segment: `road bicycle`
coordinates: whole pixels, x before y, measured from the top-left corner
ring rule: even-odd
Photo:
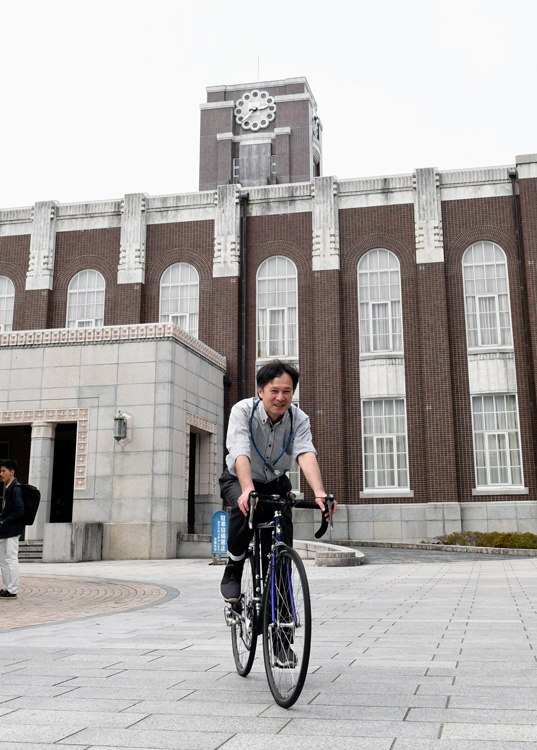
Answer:
[[[247,552],[243,570],[240,602],[225,604],[225,623],[231,627],[232,648],[237,671],[244,678],[250,673],[254,661],[258,636],[262,636],[265,671],[271,692],[276,702],[284,708],[289,708],[297,701],[303,688],[308,668],[311,643],[311,606],[308,582],[303,562],[296,551],[282,541],[282,516],[288,508],[320,508],[316,503],[303,501],[295,502],[297,496],[290,491],[284,498],[278,495],[263,496],[251,491],[249,498],[249,527],[253,530],[253,516],[257,501],[264,507],[274,511],[273,520],[258,524]],[[333,495],[327,495],[325,503],[328,517],[323,512],[321,526],[315,534],[316,539],[323,536],[332,520]],[[269,553],[263,556],[262,532],[272,537]]]

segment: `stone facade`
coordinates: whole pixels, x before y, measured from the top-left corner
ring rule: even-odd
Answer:
[[[55,425],[66,423],[77,423],[73,524],[102,523],[104,559],[143,559],[175,557],[177,533],[187,532],[188,457],[190,431],[194,429],[201,437],[196,494],[196,533],[209,533],[212,513],[220,508],[215,479],[222,462],[224,358],[175,326],[169,324],[77,329],[46,330],[5,334],[0,338],[1,425],[32,425],[29,482],[41,488],[42,498],[36,523],[27,530],[27,538],[46,539],[50,512]],[[120,409],[132,414],[132,440],[124,445],[114,440],[114,417]],[[59,538],[51,527],[49,536],[57,540],[45,546],[58,552],[58,546],[72,532],[62,532]],[[64,549],[56,559],[66,559]]]

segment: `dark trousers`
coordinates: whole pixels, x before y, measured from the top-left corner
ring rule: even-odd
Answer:
[[[239,558],[245,554],[254,532],[249,527],[247,518],[238,507],[238,499],[242,493],[239,481],[226,468],[219,480],[222,499],[231,507],[231,511],[228,534],[228,550],[235,558]],[[292,489],[290,480],[286,475],[282,476],[271,482],[265,483],[254,481],[254,486],[259,495],[268,495],[277,494],[283,496]],[[282,538],[285,543],[292,547],[293,539],[292,512],[289,508],[283,512],[282,520]],[[273,510],[269,508],[263,508],[258,505],[254,514],[254,530],[258,524],[271,521],[273,517]],[[271,540],[270,530],[262,533],[262,554],[265,561],[270,548]]]

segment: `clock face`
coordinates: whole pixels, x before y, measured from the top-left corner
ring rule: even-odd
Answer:
[[[265,128],[275,119],[276,109],[276,105],[273,97],[267,91],[253,90],[250,92],[245,92],[241,98],[237,101],[234,111],[236,121],[242,128],[254,131]]]

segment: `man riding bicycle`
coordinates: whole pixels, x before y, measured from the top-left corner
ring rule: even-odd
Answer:
[[[247,518],[249,493],[255,491],[262,495],[277,494],[284,497],[292,488],[287,474],[295,458],[314,494],[316,504],[325,512],[325,491],[312,440],[309,418],[302,410],[292,404],[292,398],[298,384],[299,373],[293,366],[276,359],[261,368],[257,375],[258,398],[243,399],[232,408],[228,427],[226,468],[220,478],[221,497],[231,508],[228,538],[228,562],[221,583],[221,594],[226,601],[234,603],[240,601],[242,572],[247,548],[252,537]],[[293,533],[291,510],[287,510],[282,519],[283,541],[292,547]],[[254,526],[270,519],[259,505],[255,510]],[[334,513],[338,506],[334,503]]]

